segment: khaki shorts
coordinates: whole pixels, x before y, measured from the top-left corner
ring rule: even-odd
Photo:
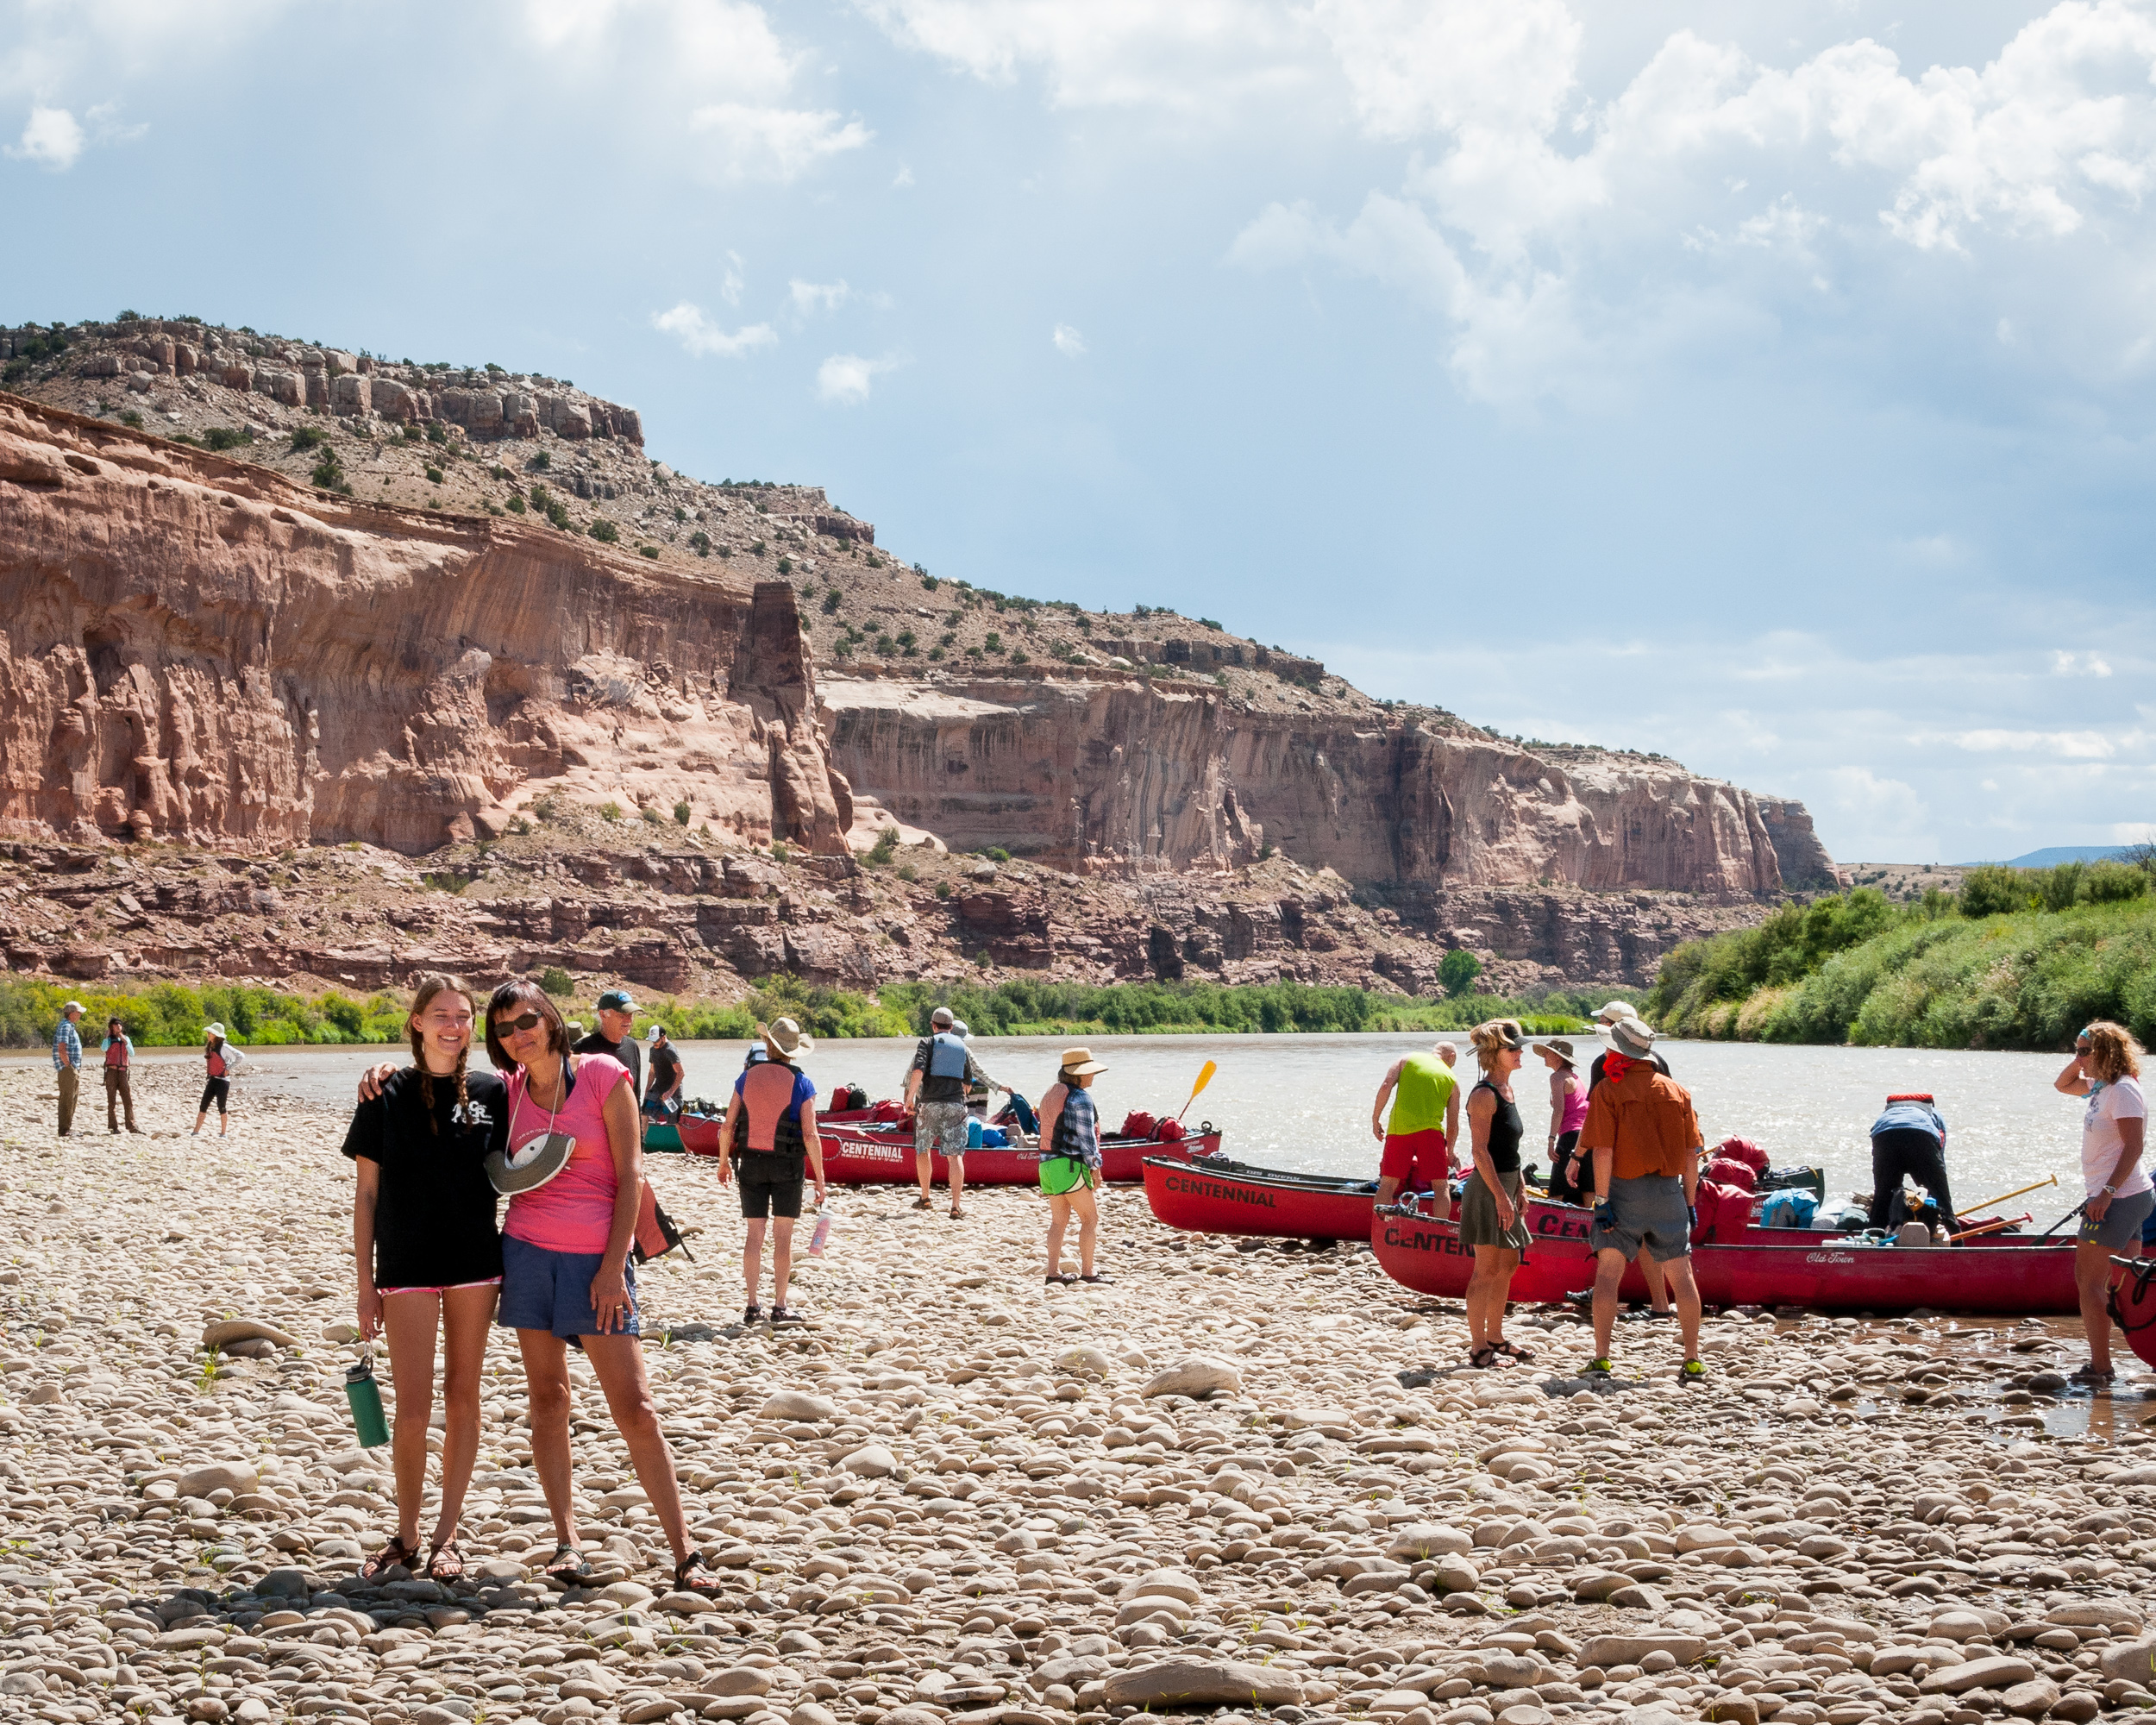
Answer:
[[[1690,1248],[1689,1214],[1681,1179],[1675,1175],[1612,1179],[1609,1196],[1615,1227],[1590,1226],[1589,1247],[1595,1252],[1614,1249],[1630,1261],[1645,1247],[1657,1263],[1667,1263],[1689,1256]]]
[[[1484,1245],[1525,1251],[1532,1242],[1525,1220],[1522,1176],[1517,1170],[1498,1176],[1514,1207],[1514,1225],[1508,1231],[1501,1225],[1495,1196],[1477,1170],[1467,1176],[1459,1213],[1458,1236],[1462,1245],[1471,1247]]]

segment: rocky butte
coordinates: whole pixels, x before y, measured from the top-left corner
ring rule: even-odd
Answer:
[[[935,578],[877,546],[874,530],[810,488],[690,480],[644,455],[637,414],[545,378],[388,361],[179,321],[1,331],[0,514],[0,828],[9,840],[10,967],[83,975],[214,973],[376,986],[438,962],[486,975],[553,963],[671,990],[730,994],[774,970],[860,988],[899,976],[1288,977],[1427,993],[1446,949],[1476,950],[1494,987],[1645,981],[1667,947],[1836,878],[1803,809],[1643,755],[1506,740],[1440,711],[1376,702],[1310,661],[1159,610],[1108,616]]]

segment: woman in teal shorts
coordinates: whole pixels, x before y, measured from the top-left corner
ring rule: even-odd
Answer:
[[[1094,1270],[1094,1252],[1100,1220],[1094,1190],[1100,1182],[1101,1164],[1096,1109],[1087,1091],[1094,1077],[1106,1068],[1093,1058],[1087,1048],[1064,1050],[1057,1082],[1044,1096],[1039,1108],[1040,1186],[1050,1204],[1050,1218],[1046,1245],[1047,1283],[1067,1285],[1076,1280],[1094,1285],[1109,1280]],[[1073,1211],[1078,1215],[1081,1274],[1076,1278],[1062,1271],[1060,1249]]]

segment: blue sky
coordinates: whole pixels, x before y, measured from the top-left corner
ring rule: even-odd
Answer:
[[[1662,750],[1759,790],[1802,796],[1843,860],[1958,860],[2140,836],[2156,820],[2151,497],[2156,341],[2156,5],[1877,5],[1363,0],[513,0],[304,6],[284,0],[17,0],[0,6],[0,319],[186,312],[391,354],[544,370],[643,410],[650,453],[697,474],[822,482],[902,555],[981,585],[1102,605],[1165,605],[1324,658],[1375,694],[1435,702],[1507,732]]]

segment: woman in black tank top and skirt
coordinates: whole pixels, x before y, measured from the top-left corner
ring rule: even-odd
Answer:
[[[1503,1339],[1502,1329],[1510,1283],[1530,1239],[1525,1219],[1520,1147],[1524,1128],[1511,1083],[1521,1063],[1526,1038],[1520,1023],[1501,1019],[1476,1026],[1470,1038],[1483,1074],[1465,1103],[1471,1143],[1472,1169],[1466,1180],[1459,1218],[1459,1240],[1474,1252],[1475,1266],[1466,1295],[1472,1365],[1482,1369],[1509,1360],[1526,1364],[1532,1355]]]

